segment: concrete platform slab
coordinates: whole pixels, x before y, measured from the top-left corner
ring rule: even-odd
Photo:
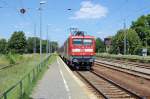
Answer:
[[[96,98],[92,92],[90,92],[82,82],[75,76],[63,62],[59,57],[58,57],[56,62],[50,66],[46,73],[45,73],[43,78],[39,81],[33,92],[31,96],[32,99],[96,99]]]

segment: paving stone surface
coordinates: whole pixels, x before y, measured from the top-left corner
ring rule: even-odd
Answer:
[[[69,74],[68,70],[67,70],[62,62],[58,57],[57,60],[54,64],[50,65],[48,70],[47,71],[44,75],[42,79],[38,82],[37,86],[35,87],[33,92],[31,96],[32,99],[89,99],[88,95],[84,92],[84,91],[70,74]]]

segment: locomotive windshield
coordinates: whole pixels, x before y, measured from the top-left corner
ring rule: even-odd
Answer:
[[[90,39],[84,39],[83,41],[83,45],[92,45],[92,40]]]
[[[73,45],[82,45],[82,39],[73,39]]]
[[[73,39],[73,45],[92,45],[92,39]]]

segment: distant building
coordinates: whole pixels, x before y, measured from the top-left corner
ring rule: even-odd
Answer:
[[[112,37],[107,37],[105,38],[104,39],[104,43],[106,47],[106,52],[109,52],[111,48],[112,44]]]

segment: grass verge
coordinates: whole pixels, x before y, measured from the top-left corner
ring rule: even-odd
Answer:
[[[8,67],[13,65],[13,66],[17,64],[20,64],[24,62],[28,62],[33,60],[35,58],[33,57],[39,58],[39,54],[22,54],[24,55],[16,54],[7,54],[5,55],[0,55],[0,69],[4,67]],[[44,57],[47,55],[43,54],[43,58]]]
[[[96,55],[97,57],[108,58],[113,59],[124,60],[136,62],[149,63],[150,63],[150,56],[147,56],[143,57],[145,56],[131,55],[119,55],[104,53],[97,53]]]
[[[19,99],[17,98],[15,97],[20,97],[18,93],[20,93],[22,91],[30,89],[29,87],[28,89],[28,85],[30,85],[33,80],[35,75],[37,75],[37,74],[36,70],[32,71],[31,70],[37,66],[40,62],[40,56],[39,54],[35,55],[28,54],[30,55],[24,55],[25,59],[25,61],[20,64],[14,66],[10,68],[5,69],[0,71],[0,94],[1,94],[5,91],[6,93],[6,90],[12,86],[12,88],[17,81],[18,83],[17,84],[7,95],[7,99]],[[33,73],[27,76],[29,77],[24,78],[24,76],[28,74],[30,72],[31,72]],[[21,82],[18,82],[20,80],[23,79]]]

